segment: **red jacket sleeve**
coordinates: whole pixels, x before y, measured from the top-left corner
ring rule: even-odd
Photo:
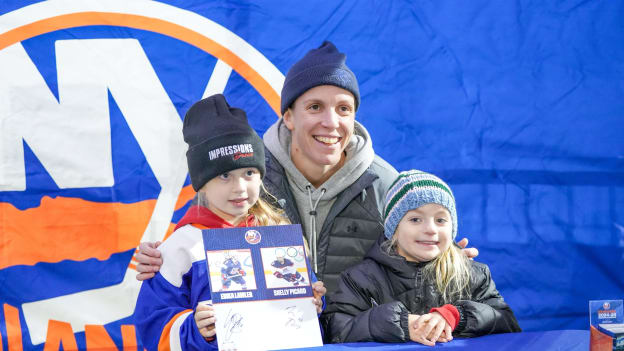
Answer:
[[[436,312],[440,313],[453,330],[455,329],[459,322],[460,316],[458,309],[454,305],[446,304],[440,307],[432,308],[428,313]]]

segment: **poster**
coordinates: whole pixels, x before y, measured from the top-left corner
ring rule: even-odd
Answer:
[[[209,229],[202,231],[210,280],[212,303],[216,312],[217,339],[220,350],[263,350],[321,346],[322,342],[316,309],[313,300],[309,264],[305,257],[305,249],[300,225],[273,226],[219,229]]]

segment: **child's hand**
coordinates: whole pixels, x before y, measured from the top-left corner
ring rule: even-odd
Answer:
[[[198,329],[201,335],[205,338],[211,338],[215,336],[216,332],[215,327],[215,323],[216,319],[214,310],[213,306],[202,302],[199,302],[197,306],[194,314],[194,318]]]
[[[411,340],[429,346],[434,346],[436,342],[446,342],[452,340],[451,328],[441,314],[437,312],[426,314],[419,317],[413,323],[409,323],[410,337]]]
[[[437,342],[442,342],[444,343],[453,340],[452,331],[449,325],[447,323],[447,327],[445,327],[443,332],[438,339]]]
[[[312,284],[312,288],[314,297],[313,301],[316,306],[317,314],[320,314],[322,311],[322,304],[323,306],[322,298],[326,293],[326,288],[324,287],[324,283],[321,281],[317,281]]]
[[[413,341],[412,334],[416,329],[416,325],[417,321],[420,316],[421,315],[409,314],[408,317],[408,327],[410,335],[410,339]]]
[[[418,320],[420,317],[420,315],[410,314],[408,316],[408,324],[409,336],[411,341],[418,342],[417,337],[416,331],[418,326]]]

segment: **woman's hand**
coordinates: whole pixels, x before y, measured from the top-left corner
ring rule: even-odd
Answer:
[[[457,241],[457,245],[462,249],[462,251],[469,259],[473,259],[478,256],[479,253],[478,249],[474,248],[475,247],[469,248],[465,248],[468,244],[468,238],[464,238],[458,242]]]
[[[163,262],[160,251],[156,248],[162,243],[159,241],[155,242],[144,242],[140,243],[139,247],[139,251],[134,258],[139,262],[136,266],[136,268],[139,273],[135,278],[140,281],[148,279],[153,277],[155,273],[159,271],[161,266]]]

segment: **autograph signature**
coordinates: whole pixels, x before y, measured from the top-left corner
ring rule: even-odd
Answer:
[[[225,330],[224,342],[233,343],[232,337],[234,333],[240,333],[244,325],[243,322],[243,316],[238,313],[233,313],[231,309],[228,312],[228,315],[224,326]]]
[[[300,328],[303,321],[303,313],[300,309],[295,306],[290,306],[285,309],[285,310],[287,317],[287,319],[285,325],[286,327],[290,327],[295,329],[299,329]]]

